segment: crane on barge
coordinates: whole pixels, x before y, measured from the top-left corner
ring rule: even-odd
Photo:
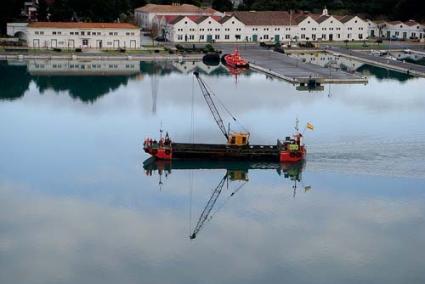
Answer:
[[[223,120],[216,106],[212,97],[213,92],[209,88],[203,79],[199,76],[199,72],[194,72],[194,76],[195,76],[198,82],[203,96],[211,112],[216,123],[225,137],[228,145],[240,146],[249,145],[249,140],[250,132],[234,132],[230,130],[230,126],[226,130]],[[225,109],[236,123],[237,119],[225,108]]]
[[[296,127],[296,132],[292,137],[288,136],[283,140],[277,139],[277,143],[273,145],[267,145],[261,144],[253,145],[249,143],[250,133],[247,131],[231,131],[230,126],[226,129],[225,125],[218,109],[212,97],[214,94],[209,88],[203,79],[201,79],[198,72],[193,72],[199,84],[203,96],[211,112],[214,119],[220,130],[226,138],[227,142],[222,144],[202,143],[178,143],[171,140],[167,133],[164,139],[161,134],[159,142],[150,138],[146,138],[143,144],[144,151],[157,159],[163,160],[186,159],[228,160],[253,161],[296,162],[303,160],[307,152],[304,144],[302,141],[303,134],[299,132],[298,127]],[[236,122],[238,122],[226,107],[218,100],[222,106],[233,119]],[[307,124],[307,128],[313,129],[312,125]],[[242,128],[244,127],[239,123]]]

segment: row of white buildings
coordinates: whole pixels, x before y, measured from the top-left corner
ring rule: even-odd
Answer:
[[[370,38],[407,39],[425,39],[424,25],[412,20],[405,22],[375,22],[353,15],[341,16],[329,15],[326,8],[321,14],[302,12],[272,11],[240,11],[228,13],[223,13],[210,8],[200,8],[193,5],[183,4],[162,5],[148,4],[135,10],[135,21],[137,25],[126,23],[94,23],[72,22],[48,22],[14,23],[8,24],[8,35],[18,37],[26,41],[29,48],[92,49],[137,49],[141,47],[141,30],[149,30],[156,31],[155,36],[162,37],[173,43],[239,42],[341,41],[361,41]]]
[[[224,13],[208,8],[204,9],[191,5],[185,4],[159,5],[149,4],[135,10],[136,23],[143,29],[156,30],[158,35],[163,37],[172,42],[241,42],[293,41],[309,41],[331,40],[335,41],[354,40],[362,40],[379,37],[391,39],[421,39],[425,37],[424,30],[425,26],[412,20],[405,22],[375,22],[353,15],[341,16],[329,15],[327,9],[324,9],[322,14],[317,14],[301,12],[271,11],[257,11]]]
[[[322,14],[300,13],[294,13],[283,11],[261,11],[235,12],[222,17],[218,16],[179,16],[175,17],[165,16],[158,16],[154,20],[168,40],[174,42],[277,42],[300,41],[325,41],[364,40],[368,38],[368,21],[356,16],[337,16],[329,15],[325,8]]]

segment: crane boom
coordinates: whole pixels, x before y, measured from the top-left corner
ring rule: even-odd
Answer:
[[[192,234],[191,236],[190,234],[190,239],[195,239],[197,235],[203,226],[205,222],[208,218],[217,200],[220,195],[228,175],[227,172],[218,185],[214,190],[207,204],[201,214],[199,218],[196,226]]]
[[[217,108],[215,105],[210,92],[207,86],[203,80],[199,77],[199,72],[194,72],[195,77],[196,77],[199,84],[204,98],[218,126],[223,134],[226,138],[227,140],[229,139],[229,135],[227,131],[223,121]]]

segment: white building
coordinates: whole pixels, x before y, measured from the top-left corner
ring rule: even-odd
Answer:
[[[140,31],[138,27],[132,24],[124,23],[93,23],[71,22],[35,22],[29,24],[27,28],[27,43],[29,48],[50,48],[73,49],[77,48],[100,49],[116,49],[120,48],[131,49],[135,49],[140,48]]]
[[[389,21],[391,22],[383,21],[378,21],[374,22],[369,20],[368,26],[369,34],[371,38],[375,38],[396,39],[400,40],[417,39],[425,39],[425,26],[413,20],[410,20],[405,22],[397,21]]]
[[[201,8],[193,5],[187,4],[155,5],[157,4],[148,4],[144,6],[136,9],[134,13],[136,23],[143,29],[150,30],[152,27],[155,17],[162,16],[223,16],[224,14],[215,10],[211,8]]]
[[[356,16],[334,16],[328,15],[326,8],[322,14],[300,13],[292,13],[284,11],[251,11],[247,12],[239,11],[230,14],[223,17],[213,16],[183,16],[163,18],[161,22],[166,25],[162,28],[168,40],[174,42],[268,42],[313,41],[330,40],[328,41],[361,40],[365,40],[368,36],[368,22]]]

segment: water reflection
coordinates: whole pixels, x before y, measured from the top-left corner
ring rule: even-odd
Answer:
[[[195,71],[212,76],[226,76],[232,72],[228,70],[221,64],[214,66],[207,65],[201,61],[161,62],[150,62],[107,60],[86,60],[82,61],[74,60],[37,60],[21,61],[14,60],[10,61],[0,61],[0,84],[5,87],[0,93],[0,100],[12,100],[22,97],[29,88],[31,82],[35,83],[41,94],[49,90],[57,92],[64,91],[68,92],[71,97],[86,103],[92,103],[104,95],[116,90],[122,86],[126,86],[130,80],[143,80],[145,75],[149,75],[151,79],[151,85],[153,101],[156,101],[158,90],[158,77],[168,75],[172,73],[179,73],[188,74]],[[244,72],[244,76],[250,76],[251,72]],[[156,113],[155,103],[152,112]]]
[[[292,57],[297,58],[305,62],[313,64],[322,66],[330,69],[330,73],[334,69],[340,69],[345,71],[351,73],[357,72],[368,77],[373,76],[379,80],[388,79],[396,80],[402,82],[415,78],[413,76],[398,72],[367,64],[363,63],[359,61],[341,56],[336,56],[328,53],[322,52],[312,52],[310,53],[293,53],[289,55]]]
[[[7,100],[13,100],[22,97],[28,88],[31,81],[31,76],[27,72],[26,65],[16,64],[9,64],[4,61],[0,61],[0,84],[1,88],[0,95],[0,99]]]
[[[161,188],[163,184],[163,177],[167,178],[174,170],[192,171],[192,175],[194,170],[224,170],[224,175],[213,189],[208,200],[203,208],[201,213],[189,237],[192,240],[196,238],[206,224],[211,221],[216,214],[222,209],[229,199],[234,197],[249,181],[248,172],[251,170],[274,170],[279,175],[292,182],[293,197],[295,198],[299,184],[302,184],[304,192],[311,190],[311,186],[305,186],[302,182],[302,173],[307,162],[303,161],[296,163],[289,163],[257,162],[241,161],[237,162],[233,161],[186,160],[175,160],[171,161],[163,160],[157,160],[153,158],[149,158],[142,164],[147,176],[152,176],[156,171],[159,177],[159,187]],[[216,206],[216,204],[222,194],[224,188],[227,195],[222,202],[220,206]]]

